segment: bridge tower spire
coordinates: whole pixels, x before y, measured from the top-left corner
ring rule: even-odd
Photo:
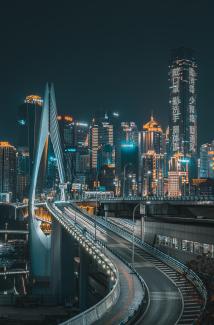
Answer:
[[[38,137],[36,154],[34,162],[32,179],[31,180],[29,200],[31,209],[33,209],[35,199],[36,187],[39,171],[39,169],[42,157],[43,151],[48,140],[50,139],[52,143],[54,152],[56,159],[60,182],[61,198],[63,200],[65,200],[65,190],[66,186],[65,177],[65,171],[63,161],[63,154],[60,137],[59,128],[57,117],[57,108],[56,104],[55,93],[53,83],[47,83],[46,85],[41,117],[40,128]]]

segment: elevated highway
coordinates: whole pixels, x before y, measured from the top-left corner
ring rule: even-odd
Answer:
[[[97,305],[93,306],[89,309],[73,318],[63,323],[63,325],[90,324],[100,324],[104,325],[115,324],[125,324],[128,320],[136,318],[143,305],[143,301],[145,292],[144,288],[144,284],[141,278],[128,264],[122,261],[112,253],[106,250],[106,248],[99,242],[94,241],[93,234],[85,230],[85,224],[76,222],[65,212],[63,207],[47,203],[47,207],[49,211],[53,216],[86,250],[88,254],[92,256],[97,261],[98,265],[102,266],[110,278],[110,283],[111,289],[108,295],[101,300]]]
[[[148,289],[147,310],[140,318],[137,324],[143,323],[148,325],[155,324],[191,324],[199,318],[206,302],[206,291],[201,281],[192,271],[184,269],[186,267],[177,261],[145,244],[142,244],[138,238],[135,241],[136,248],[134,268],[144,279]],[[99,217],[96,218],[96,225],[94,218],[89,215],[72,204],[61,204],[57,205],[65,216],[65,214],[76,223],[83,226],[88,233],[94,236],[96,230],[97,240],[101,241],[105,246],[127,262],[131,264],[132,256],[132,245],[131,243],[132,237],[128,231]]]
[[[143,204],[148,204],[146,205],[153,204],[161,204],[165,203],[166,204],[185,205],[189,205],[196,206],[200,205],[209,206],[214,206],[214,196],[185,196],[179,197],[157,196],[147,196],[143,197],[133,196],[130,196],[126,197],[105,197],[97,198],[100,203],[106,203],[137,203],[141,202]],[[84,197],[86,198],[81,198],[81,200],[76,200],[76,202],[95,202],[96,198]]]

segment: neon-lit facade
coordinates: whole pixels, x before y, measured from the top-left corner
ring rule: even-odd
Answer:
[[[211,142],[213,143],[209,143],[203,144],[200,148],[200,157],[199,174],[199,178],[209,178],[214,179],[214,141]]]
[[[38,106],[42,106],[43,102],[42,98],[40,96],[36,95],[30,95],[26,96],[24,103],[25,102],[26,103],[33,104],[37,104]]]
[[[0,142],[0,194],[5,193],[9,194],[10,193],[11,198],[14,200],[16,197],[16,148],[13,146],[8,142]]]
[[[164,181],[165,159],[163,147],[163,131],[158,121],[157,122],[152,115],[150,119],[146,124],[143,125],[143,129],[140,134],[140,173],[140,177],[139,181],[141,185],[141,192],[143,196],[152,195],[164,195]]]
[[[170,115],[170,121],[169,125],[170,129],[170,150],[172,156],[175,153],[180,152],[185,155],[195,156],[197,152],[197,122],[196,99],[197,66],[195,60],[194,55],[192,50],[184,48],[180,48],[172,51],[171,62],[169,68],[169,87],[170,93],[169,97]]]
[[[190,195],[190,190],[189,169],[189,165],[191,162],[191,160],[186,158],[183,154],[179,153],[177,153],[172,156],[169,162],[168,183],[168,196],[171,197],[176,197],[184,195]]]

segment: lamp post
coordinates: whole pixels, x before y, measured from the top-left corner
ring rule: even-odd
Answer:
[[[98,169],[96,172],[96,198],[95,213],[95,242],[97,238],[97,215],[98,199],[97,193],[98,189],[98,185],[97,187],[98,183]]]
[[[147,196],[151,194],[151,189],[150,184],[151,178],[150,180],[152,172],[149,170],[147,172]]]
[[[135,238],[135,214],[136,210],[138,207],[139,205],[140,207],[140,203],[139,203],[134,207],[132,217],[133,225],[132,240],[132,264],[134,268],[134,258],[135,246],[134,242]]]
[[[125,196],[125,180],[126,172],[126,168],[132,164],[130,163],[126,163],[123,170],[123,200]]]

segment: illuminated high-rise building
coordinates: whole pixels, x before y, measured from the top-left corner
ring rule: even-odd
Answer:
[[[22,147],[23,148],[19,148],[19,150],[17,153],[17,198],[21,201],[25,198],[29,197],[28,196],[29,190],[29,176],[30,178],[29,171],[29,152],[28,148]]]
[[[28,95],[25,99],[23,104],[19,107],[18,112],[18,140],[17,142],[18,152],[20,148],[22,152],[23,149],[29,151],[29,174],[31,177],[32,173],[33,165],[35,154],[38,135],[41,116],[41,110],[43,101],[41,97],[37,95]]]
[[[172,156],[169,162],[168,183],[168,196],[171,197],[178,197],[184,195],[190,195],[190,188],[189,169],[190,159],[185,157],[182,153],[177,153]]]
[[[74,146],[74,134],[73,121],[73,117],[69,115],[58,115],[58,118],[57,116],[59,126],[61,139],[63,147],[67,147]]]
[[[208,143],[201,145],[200,150],[199,169],[199,178],[209,178],[214,179],[214,141],[211,142],[213,143]]]
[[[104,114],[97,113],[95,118],[92,121],[91,125],[89,129],[89,136],[88,140],[90,157],[90,161],[91,177],[93,181],[92,184],[94,184],[94,180],[97,176],[97,174],[102,173],[102,178],[102,179],[106,179],[103,175],[107,170],[108,175],[114,178],[117,171],[117,176],[120,172],[121,156],[121,126],[119,120],[119,114],[114,112],[114,113],[109,112]],[[113,178],[110,182],[115,183]]]
[[[66,178],[71,184],[79,174],[87,174],[89,166],[88,165],[89,156],[88,151],[88,133],[89,131],[88,124],[83,122],[75,121],[72,116],[68,115],[59,115],[58,118],[59,125],[61,136],[63,152],[64,152],[64,157],[66,173]]]
[[[98,164],[98,158],[99,140],[99,124],[93,118],[89,131],[89,139],[90,157],[90,168],[92,171],[97,170]]]
[[[82,149],[88,148],[89,144],[89,127],[88,123],[87,123],[80,121],[75,121],[74,123],[75,127],[74,130],[75,144],[77,148]]]
[[[157,120],[156,121],[152,115],[149,121],[143,125],[143,129],[140,134],[140,153],[139,157],[140,161],[139,168],[139,185],[140,191],[143,196],[151,195],[155,195],[162,196],[164,193],[165,162],[166,161],[164,153],[163,144],[164,137],[162,128]]]
[[[163,154],[159,154],[154,152],[155,151],[149,151],[145,154],[143,154],[142,161],[142,166],[141,164],[143,177],[142,178],[142,195],[145,196],[163,196],[164,194],[164,172],[165,158]]]
[[[139,135],[138,128],[135,122],[122,122],[121,125],[122,130],[121,131],[121,142],[126,144],[127,143],[132,143],[138,145],[138,137]]]
[[[67,181],[72,182],[74,178],[75,174],[76,152],[75,141],[74,132],[74,128],[73,117],[69,115],[58,115],[57,119],[59,124],[60,136],[62,144],[63,155],[65,167],[66,177]]]
[[[197,121],[196,98],[197,67],[194,53],[191,49],[185,48],[179,48],[172,51],[169,69],[169,95],[170,117],[169,123],[170,151],[171,157],[176,153],[181,153],[185,156],[194,157],[197,153]]]
[[[37,95],[30,95],[25,98],[24,102],[18,109],[18,129],[17,150],[19,154],[19,160],[26,160],[26,163],[28,163],[28,168],[25,169],[27,174],[24,175],[22,166],[21,168],[22,170],[18,172],[24,184],[25,180],[27,180],[27,187],[29,187],[29,182],[32,175],[34,161],[36,152],[37,142],[40,125],[41,114],[43,101],[41,97]],[[43,156],[42,162],[40,166],[39,176],[38,181],[38,190],[41,191],[43,190],[45,184],[44,180],[45,180],[46,161],[45,157],[46,151],[44,151]],[[20,161],[17,167],[21,167],[22,162]],[[20,199],[22,195],[20,192]]]
[[[142,153],[146,153],[149,151],[153,151],[158,154],[163,153],[163,131],[158,121],[153,118],[155,117],[151,116],[150,121],[143,125],[143,129],[141,132],[141,151]]]
[[[138,147],[138,143],[130,140],[126,140],[128,141],[122,141],[121,146],[121,172],[120,176],[121,184],[121,195],[137,195],[138,187],[138,182],[137,184],[138,176],[138,171],[139,163],[138,165],[139,160],[138,158],[139,152]]]
[[[106,114],[102,117],[94,118],[90,127],[89,134],[90,159],[90,165],[92,170],[98,169],[103,166],[99,164],[104,160],[97,157],[100,156],[104,156],[106,152],[111,152],[111,157],[109,157],[109,163],[115,165],[115,159],[114,136],[114,128],[112,123],[107,114]],[[111,148],[109,151],[109,146],[111,146]],[[107,162],[107,160],[104,161]]]
[[[16,167],[17,167],[16,163],[17,155],[16,148],[9,143],[7,142],[0,142],[0,191],[1,195],[4,194],[10,194],[12,200],[16,199],[16,187],[17,171]]]

